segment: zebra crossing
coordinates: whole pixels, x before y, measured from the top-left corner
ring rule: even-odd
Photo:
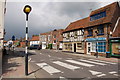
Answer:
[[[75,71],[73,70],[80,70],[82,66],[83,67],[89,68],[93,67],[97,66],[95,65],[104,66],[110,64],[114,65],[118,63],[109,62],[100,60],[92,59],[80,59],[76,60],[68,59],[67,60],[61,61],[57,60],[55,61],[51,61],[51,63],[44,62],[40,63],[36,63],[36,65],[37,65],[45,71],[51,75],[58,73],[65,73],[60,69],[58,69],[55,65],[59,66],[63,68],[64,67],[66,69]],[[101,77],[107,75],[105,74],[99,74],[101,75],[96,75],[97,77]],[[94,73],[94,74],[98,74],[99,73]],[[53,63],[54,65],[55,66],[52,65]],[[112,73],[113,72],[109,73],[112,74]],[[98,72],[100,73],[102,72]]]

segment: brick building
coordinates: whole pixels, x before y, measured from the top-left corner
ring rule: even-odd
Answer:
[[[67,27],[63,33],[63,51],[77,52],[82,53],[88,54],[91,55],[95,55],[93,54],[98,53],[98,55],[105,56],[107,55],[105,53],[109,51],[112,53],[110,54],[120,54],[120,31],[120,7],[118,2],[115,2],[106,6],[93,11],[92,11],[88,17],[71,23]],[[112,38],[114,41],[117,40],[118,40],[117,42],[111,42]],[[115,45],[116,47],[116,48],[114,47]]]
[[[94,55],[97,51],[99,53],[97,54],[103,56],[107,55],[105,53],[109,51],[110,51],[109,38],[116,36],[114,37],[116,37],[120,36],[119,34],[120,34],[118,30],[119,28],[120,30],[120,24],[119,26],[120,22],[119,20],[120,14],[120,7],[118,3],[119,2],[116,2],[111,4],[96,10],[92,11],[89,17],[89,19],[88,26],[84,28],[85,32],[84,34],[85,38],[84,36],[85,40],[85,52],[86,54],[90,54]],[[115,31],[113,33],[113,30],[117,30]],[[112,32],[112,36],[111,34]],[[120,47],[120,44],[119,45]]]
[[[62,35],[63,29],[61,29],[55,30],[57,29],[54,30],[49,32],[43,33],[40,34],[40,44],[42,45],[42,49],[50,48],[55,49],[62,49],[62,39],[63,41]]]

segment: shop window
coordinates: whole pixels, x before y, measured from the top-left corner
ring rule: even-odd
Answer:
[[[93,35],[93,29],[92,28],[88,28],[88,37]]]
[[[82,49],[82,43],[77,43],[77,47],[80,49]]]
[[[104,11],[99,13],[98,13],[94,15],[90,16],[90,21],[93,21],[101,18],[106,17],[106,11]]]
[[[100,52],[106,52],[106,42],[98,42],[97,45],[97,51]]]
[[[92,52],[96,52],[96,42],[92,42]]]
[[[96,29],[98,30],[98,34],[96,35],[104,35],[104,27],[105,26],[101,25]]]

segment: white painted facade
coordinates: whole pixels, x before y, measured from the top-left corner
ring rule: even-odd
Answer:
[[[0,0],[0,77],[2,74],[2,53],[3,45],[4,31],[4,12],[5,4],[4,0]]]
[[[76,30],[63,33],[63,51],[77,52],[84,53],[84,30],[82,29],[78,29],[80,30]]]
[[[46,49],[47,45],[47,36],[45,35],[40,35],[40,44],[42,45],[42,49]]]
[[[33,45],[39,45],[40,43],[40,41],[30,41],[30,46]]]

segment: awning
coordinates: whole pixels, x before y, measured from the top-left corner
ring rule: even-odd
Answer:
[[[106,38],[104,37],[101,37],[97,38],[87,38],[86,41],[106,41]]]

